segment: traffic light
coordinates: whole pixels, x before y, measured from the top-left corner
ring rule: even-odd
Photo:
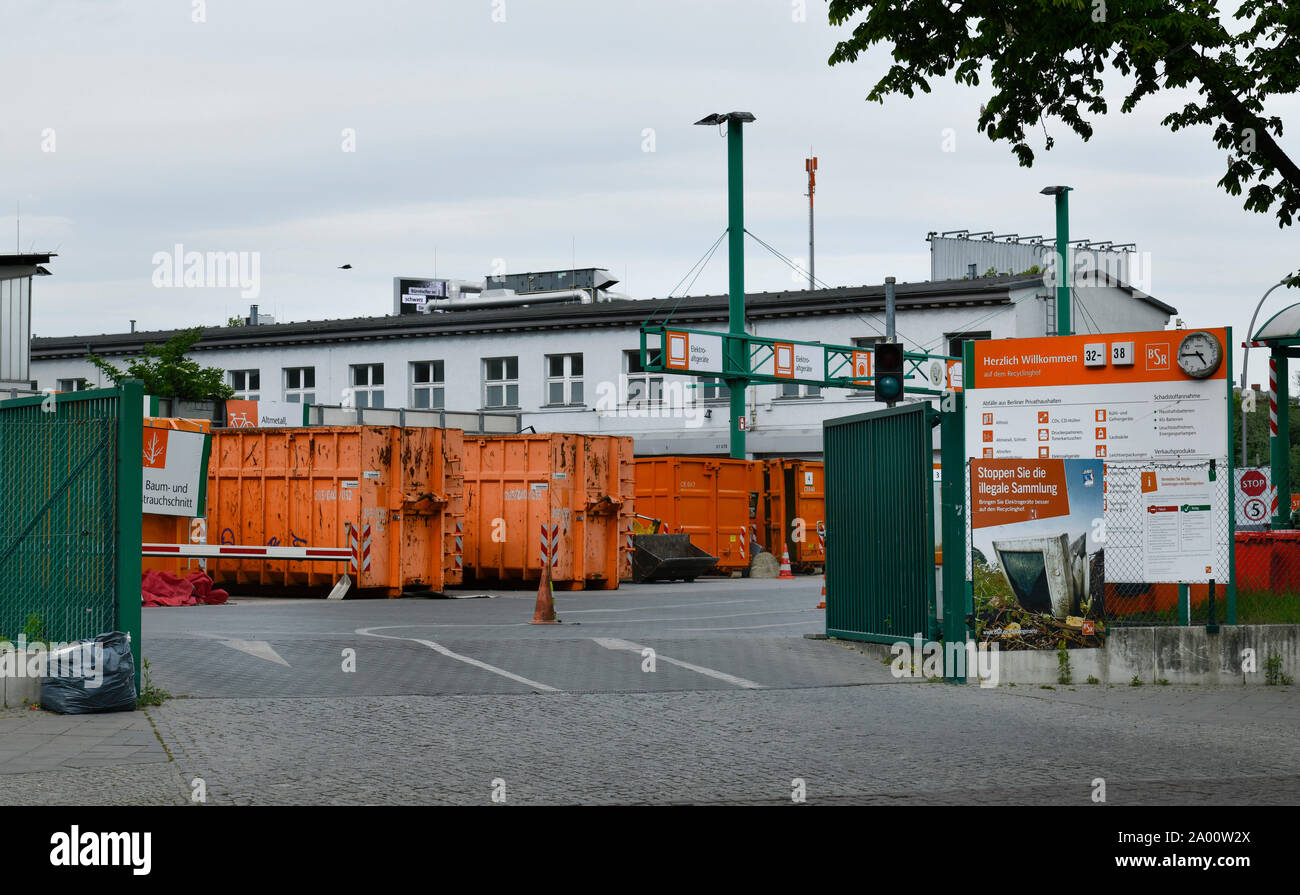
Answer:
[[[891,406],[903,396],[904,367],[904,355],[902,343],[882,343],[874,345],[874,397],[876,401],[886,403]]]

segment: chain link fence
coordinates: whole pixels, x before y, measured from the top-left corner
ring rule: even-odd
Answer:
[[[1210,620],[1210,585],[1204,582],[1187,585],[1186,610],[1179,609],[1182,587],[1172,581],[1191,572],[1198,578],[1214,580],[1214,620],[1219,623],[1227,622],[1228,590],[1233,549],[1229,505],[1233,484],[1224,464],[1208,461],[1189,463],[1105,463],[1105,547],[1092,558],[1093,580],[1104,584],[1104,617],[1109,625],[1156,625],[1207,624]]]
[[[1103,547],[1087,557],[1088,593],[1102,597],[1099,616],[1107,627],[1129,626],[1226,624],[1235,619],[1236,624],[1300,624],[1300,530],[1239,530],[1233,537],[1228,506],[1233,484],[1222,463],[1134,464],[1105,463]],[[1182,587],[1162,571],[1162,557],[1167,557],[1175,532],[1186,543],[1201,538],[1204,558],[1198,573],[1215,579],[1213,588],[1205,581],[1186,585],[1186,611],[1182,610]],[[1152,474],[1185,476],[1193,493],[1203,493],[1205,501],[1177,503],[1176,511],[1144,496],[1152,493]],[[985,556],[972,563],[970,524],[966,525],[966,578],[973,583],[977,608],[989,583],[999,583],[1002,572]],[[1154,529],[1145,523],[1151,505],[1179,520]],[[970,475],[966,476],[966,511],[968,521],[971,507]],[[1235,575],[1235,593],[1230,593],[1229,582]]]
[[[30,398],[0,403],[0,576],[0,641],[66,642],[118,629],[119,547],[117,533],[118,437],[122,398],[101,391],[102,397],[79,399]]]

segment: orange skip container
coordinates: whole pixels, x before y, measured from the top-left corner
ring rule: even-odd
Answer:
[[[142,543],[186,544],[190,542],[193,517],[142,513]],[[193,569],[200,568],[200,560],[192,558],[172,557],[142,557],[142,572],[150,570],[168,571],[183,576]],[[207,433],[211,432],[211,420],[201,419],[147,417],[143,420],[145,428],[158,428]]]
[[[209,573],[219,585],[238,593],[304,594],[330,588],[341,575],[349,574],[360,591],[396,597],[405,589],[440,592],[460,582],[464,509],[461,457],[463,433],[456,429],[347,426],[341,427],[219,429],[213,434],[208,487],[208,543],[220,544],[329,547],[349,547],[348,525],[355,527],[362,552],[368,543],[369,563],[353,572],[347,562],[307,562],[292,560],[209,560]]]
[[[529,435],[470,437],[464,443],[465,515],[464,563],[466,581],[512,583],[537,582],[542,575],[542,526],[558,526],[552,580],[557,590],[616,589],[621,579],[631,576],[632,492],[632,438],[552,433]]]
[[[727,458],[667,457],[642,457],[635,460],[635,497],[637,514],[662,520],[670,533],[687,533],[694,545],[718,558],[717,569],[726,572],[747,570],[752,557],[751,526],[758,527],[758,510],[762,462]]]
[[[792,566],[801,571],[810,572],[815,567],[826,564],[824,548],[817,529],[825,524],[824,462],[819,461],[783,458],[764,460],[763,513],[767,528],[759,534],[762,544],[779,558],[785,549],[789,549]]]

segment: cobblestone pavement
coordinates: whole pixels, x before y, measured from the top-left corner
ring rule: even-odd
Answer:
[[[562,627],[531,627],[518,622],[532,605],[522,594],[491,600],[327,604],[241,601],[239,606],[147,611],[145,641],[156,683],[182,697],[135,715],[167,750],[152,763],[16,768],[0,757],[0,803],[187,803],[196,778],[202,778],[209,804],[491,804],[494,787],[510,804],[715,803],[789,803],[796,778],[803,779],[809,803],[1090,804],[1095,778],[1105,779],[1107,804],[1294,804],[1300,797],[1300,696],[1294,687],[964,687],[892,679],[879,661],[837,642],[803,639],[822,622],[805,608],[821,581],[802,580],[782,588],[771,582],[727,582],[689,588],[628,588],[611,595],[560,595]],[[357,671],[342,671],[343,649],[356,649]],[[656,649],[656,671],[643,671],[643,646]],[[55,735],[64,738],[90,719],[53,719],[74,724]]]

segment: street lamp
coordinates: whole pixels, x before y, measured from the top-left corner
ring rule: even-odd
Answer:
[[[698,120],[695,125],[727,125],[728,161],[729,334],[740,337],[745,334],[743,187],[743,125],[756,121],[755,116],[748,112],[733,111],[728,113],[715,113]],[[730,429],[730,457],[742,459],[746,457],[744,419],[747,379],[749,361],[747,344],[741,339],[729,339],[729,357],[726,367],[743,378],[723,377],[729,389],[731,418]]]
[[[1058,335],[1071,335],[1070,284],[1067,269],[1069,239],[1068,232],[1068,193],[1073,187],[1061,185],[1044,187],[1039,193],[1055,197],[1056,224],[1056,248],[1058,277],[1057,286],[1057,322]]]

